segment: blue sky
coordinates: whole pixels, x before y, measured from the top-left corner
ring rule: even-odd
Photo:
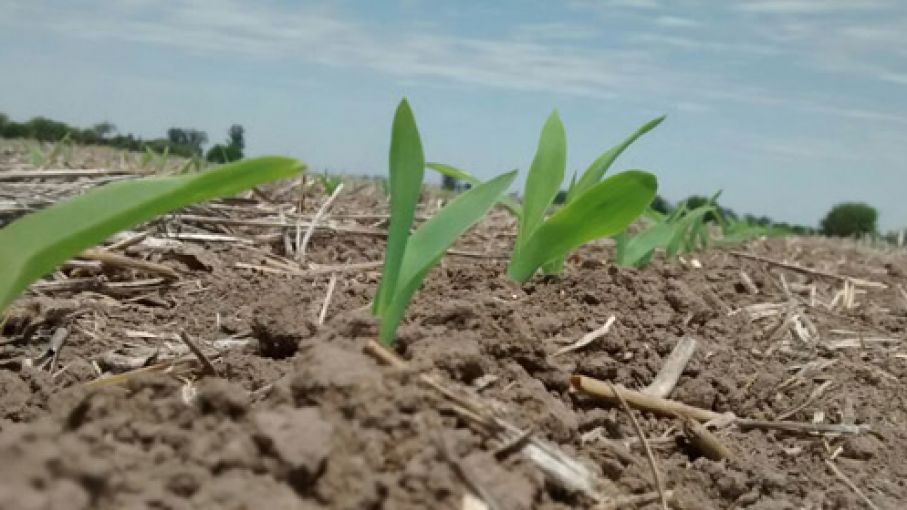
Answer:
[[[297,156],[314,167],[354,173],[385,173],[389,128],[396,102],[407,95],[416,114],[428,159],[458,165],[484,177],[529,165],[542,123],[552,108],[557,107],[568,130],[569,169],[582,169],[601,152],[650,118],[665,113],[669,119],[628,151],[614,167],[647,169],[659,175],[661,194],[672,200],[723,189],[723,204],[742,212],[768,214],[777,220],[815,225],[833,203],[849,200],[865,201],[879,208],[882,229],[907,227],[907,2],[900,0],[754,0],[742,2],[679,0],[613,0],[431,1],[425,0],[306,2],[274,1],[0,0],[0,110],[19,120],[40,114],[84,126],[109,119],[124,131],[156,137],[172,126],[205,129],[213,142],[223,138],[228,125],[237,122],[246,126],[250,154],[276,153]]]

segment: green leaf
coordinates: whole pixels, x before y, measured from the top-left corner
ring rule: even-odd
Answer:
[[[566,164],[566,139],[565,130],[555,109],[550,115],[543,127],[536,152],[528,174],[524,190],[523,205],[516,245],[519,246],[524,243],[531,237],[542,222],[547,211],[560,189],[564,177]]]
[[[389,156],[390,219],[382,276],[372,309],[374,315],[381,316],[390,303],[395,293],[401,266],[415,213],[415,208],[420,197],[425,165],[421,141],[414,117],[407,100],[403,99],[398,106],[393,123]]]
[[[511,184],[516,176],[516,171],[512,171],[480,184],[463,193],[423,224],[410,237],[401,266],[393,297],[388,306],[381,315],[380,339],[388,345],[393,342],[396,329],[408,305],[424,278],[455,240],[484,216]]]
[[[195,203],[219,197],[229,196],[263,183],[292,176],[305,169],[301,163],[288,158],[269,157],[244,161],[196,174],[174,177],[148,178],[116,182],[94,189],[89,192],[17,220],[0,231],[0,311],[32,282],[51,271],[58,265],[86,248],[96,245],[114,233],[131,227],[173,210]]]
[[[639,128],[624,141],[608,150],[596,159],[586,170],[568,194],[568,202],[575,197],[581,195],[587,190],[599,182],[618,156],[640,137],[658,126],[667,116],[662,116],[648,122]]]
[[[558,257],[563,257],[571,250],[589,241],[621,232],[644,211],[653,199],[657,188],[657,181],[654,175],[639,171],[627,171],[608,178],[597,184],[555,213],[522,244],[515,247],[508,270],[508,275],[516,281],[523,282],[529,279],[540,266]]]
[[[631,237],[626,233],[624,240],[618,240],[618,249],[616,253],[616,261],[618,265],[639,267],[647,264],[653,253],[658,248],[667,246],[676,231],[673,225],[666,223],[658,223]]]
[[[473,186],[480,184],[482,182],[470,173],[446,164],[433,162],[426,163],[426,167],[443,175],[466,182]]]
[[[429,162],[426,167],[439,173],[446,176],[469,183],[472,187],[481,184],[480,180],[470,173],[446,164]],[[499,201],[500,204],[509,210],[512,214],[518,218],[522,215],[522,209],[520,204],[508,196],[502,195]]]

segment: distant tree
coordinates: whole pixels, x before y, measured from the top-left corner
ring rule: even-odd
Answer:
[[[241,151],[245,148],[244,132],[244,128],[238,124],[233,124],[228,130],[228,144],[237,148]]]
[[[706,205],[710,200],[706,197],[697,195],[693,195],[686,199],[687,209],[690,210]]]
[[[177,145],[188,145],[188,137],[184,129],[174,127],[167,130],[167,137],[170,143]]]
[[[241,125],[235,124],[228,129],[227,144],[217,144],[210,148],[206,154],[206,160],[215,163],[226,163],[243,159],[244,155],[243,150],[245,146],[244,135],[244,129]]]
[[[710,199],[706,197],[697,195],[692,195],[686,199],[687,210],[692,210],[701,207],[710,203]],[[704,217],[705,221],[716,222],[719,220],[716,214],[710,212]],[[723,215],[725,211],[730,212],[735,219],[737,214],[729,209],[725,209],[718,206],[718,213]]]
[[[726,220],[733,221],[738,221],[739,217],[736,212],[732,209],[727,207],[723,207],[719,206],[718,211],[722,218]]]
[[[217,144],[210,148],[206,154],[206,160],[213,163],[221,164],[241,160],[243,156],[241,149],[231,145]]]
[[[28,136],[43,141],[57,141],[63,138],[72,129],[64,123],[56,121],[43,117],[38,116],[30,120],[26,125]]]
[[[186,130],[187,143],[193,150],[196,154],[201,155],[203,151],[202,146],[208,142],[208,135],[203,131],[191,129]]]
[[[6,126],[9,122],[9,119],[7,115],[3,113],[0,113],[0,133],[1,135],[3,131]]]
[[[663,214],[669,214],[673,210],[673,206],[665,198],[660,195],[656,195],[651,204],[650,207],[654,210]]]
[[[115,125],[109,122],[105,122],[96,123],[91,129],[98,138],[104,139],[111,135],[115,133],[117,129]]]
[[[876,209],[864,203],[856,203],[850,202],[835,205],[823,219],[820,225],[823,235],[844,237],[855,236],[876,232],[876,223],[878,215]]]
[[[167,139],[170,145],[170,152],[176,154],[189,157],[203,154],[203,145],[209,140],[205,132],[193,129],[178,128],[174,127],[167,130]]]

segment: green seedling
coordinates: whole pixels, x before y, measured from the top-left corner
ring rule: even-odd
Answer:
[[[37,143],[29,148],[29,152],[30,160],[32,165],[39,168],[43,168],[46,164],[48,159],[47,157],[41,148],[41,142],[37,142]]]
[[[47,159],[49,164],[55,164],[60,156],[65,154],[64,161],[71,159],[73,147],[73,143],[71,139],[71,135],[68,131],[61,139],[54,144]]]
[[[518,233],[507,274],[516,281],[525,282],[541,268],[550,275],[562,272],[564,259],[569,252],[587,242],[620,233],[644,211],[654,198],[658,182],[653,174],[636,170],[626,171],[603,180],[600,179],[613,161],[633,140],[659,123],[661,119],[650,122],[626,141],[605,153],[594,162],[578,180],[572,179],[565,205],[546,218],[546,214],[562,185],[566,163],[566,134],[556,111],[550,115],[543,128],[536,153],[526,180]]]
[[[332,195],[339,185],[342,184],[343,180],[341,176],[333,176],[328,174],[325,169],[322,174],[315,175],[327,195]]]
[[[305,168],[301,163],[288,158],[266,157],[222,166],[202,173],[172,177],[147,178],[116,182],[96,188],[84,194],[23,217],[0,230],[0,312],[31,283],[51,271],[61,263],[119,231],[130,228],[167,212],[210,199],[232,195],[263,183],[294,176]]]
[[[668,259],[680,253],[687,253],[703,248],[707,248],[711,242],[708,224],[705,219],[710,215],[720,218],[716,202],[720,192],[703,205],[688,211],[686,203],[682,203],[669,215],[663,215],[654,211],[649,211],[644,215],[650,225],[638,234],[632,236],[627,233],[616,236],[616,261],[619,265],[641,267],[649,264],[656,250],[663,249]]]
[[[143,170],[147,169],[152,162],[157,158],[157,154],[155,152],[150,146],[147,145],[143,148],[145,149],[142,157],[140,166]]]
[[[198,155],[194,155],[185,162],[178,172],[179,174],[196,173],[201,171],[205,166],[205,162],[203,158]]]
[[[380,340],[388,345],[393,343],[396,330],[410,301],[426,276],[456,239],[478,221],[499,199],[513,181],[517,172],[506,173],[479,185],[460,195],[409,235],[421,191],[425,164],[420,136],[408,102],[404,99],[397,108],[392,129],[389,162],[389,186],[391,215],[382,276],[371,310],[380,321]]]
[[[30,158],[33,165],[42,169],[49,164],[53,164],[66,152],[64,160],[70,159],[72,154],[72,146],[71,135],[68,131],[65,135],[52,146],[49,152],[45,153],[41,148],[41,141],[30,148]]]
[[[469,173],[465,171],[446,164],[430,162],[426,164],[426,167],[438,173],[467,183],[473,187],[481,184],[481,180]],[[510,211],[515,217],[519,218],[522,212],[521,206],[512,198],[506,195],[501,197],[499,203]]]

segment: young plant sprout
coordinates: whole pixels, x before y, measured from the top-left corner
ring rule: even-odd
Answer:
[[[0,230],[0,309],[0,313],[27,286],[82,250],[95,245],[115,233],[152,219],[157,216],[192,204],[216,198],[229,196],[267,182],[294,176],[305,169],[304,165],[292,159],[277,157],[264,157],[221,166],[204,172],[173,177],[146,178],[117,182],[96,188],[84,194],[23,217]]]
[[[409,103],[405,99],[398,105],[392,128],[389,163],[389,188],[391,215],[382,276],[372,307],[372,313],[380,319],[380,340],[386,344],[393,344],[396,330],[411,299],[432,267],[436,265],[455,240],[486,214],[508,188],[516,175],[516,171],[503,174],[484,183],[480,183],[459,196],[424,223],[410,235],[416,207],[421,192],[425,163],[420,137]]]
[[[322,174],[317,174],[316,177],[321,185],[326,195],[331,196],[337,188],[343,181],[342,177],[328,174],[327,170],[324,170]]]
[[[536,155],[527,178],[522,206],[508,197],[502,197],[501,204],[511,211],[520,221],[520,227],[508,274],[517,281],[526,281],[540,268],[549,275],[562,273],[566,254],[588,241],[619,233],[640,215],[653,198],[657,184],[655,177],[645,172],[628,171],[602,182],[604,175],[620,154],[636,140],[656,127],[664,120],[663,116],[647,122],[622,142],[603,153],[578,178],[574,175],[568,188],[563,208],[545,219],[545,215],[561,188],[566,166],[566,143],[564,130],[558,115],[554,111],[544,126]],[[428,163],[427,167],[441,174],[476,185],[481,181],[468,172],[443,163]]]
[[[556,111],[549,116],[542,131],[537,150],[526,180],[518,233],[508,269],[508,275],[516,281],[525,282],[541,268],[548,274],[559,274],[563,268],[563,260],[570,251],[590,241],[619,233],[638,217],[653,200],[657,187],[656,177],[649,173],[635,170],[623,172],[601,181],[601,178],[614,159],[636,138],[659,123],[661,118],[649,123],[623,143],[609,150],[595,161],[578,180],[573,182],[568,190],[566,204],[546,218],[546,214],[562,185],[566,163],[566,138],[563,126]]]

